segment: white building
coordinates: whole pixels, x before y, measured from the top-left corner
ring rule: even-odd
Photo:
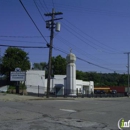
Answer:
[[[45,79],[45,71],[35,70],[28,70],[26,73],[26,79],[25,83],[27,87],[27,92],[34,93],[38,94],[37,93],[39,92],[41,94],[45,94],[47,89],[47,79]],[[54,79],[53,77],[50,81],[50,92],[54,93],[54,91],[57,95],[61,95],[68,94],[64,92],[69,90],[67,89],[66,84],[66,75],[54,75]],[[74,90],[74,91],[76,95],[78,91],[79,94],[89,94],[94,92],[94,82],[92,81],[86,81],[80,80],[76,80],[76,86]]]
[[[77,93],[80,94],[89,94],[94,92],[94,82],[92,81],[88,81],[76,80],[76,64],[75,66],[76,56],[74,54],[70,53],[69,55],[68,53],[66,60],[67,58],[67,76],[65,75],[54,75],[54,79],[53,77],[50,81],[50,91],[51,93],[55,93],[57,95],[77,95]],[[45,79],[45,71],[35,70],[30,70],[26,72],[26,81],[25,83],[27,87],[27,92],[36,93],[45,94],[47,89],[47,79]]]
[[[37,70],[30,70],[26,71],[26,79],[25,84],[27,87],[27,92],[34,93],[38,93],[38,92],[42,94],[44,93],[44,88],[46,87],[45,84],[46,84],[45,79],[45,71]]]

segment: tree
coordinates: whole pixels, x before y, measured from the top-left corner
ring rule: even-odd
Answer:
[[[6,75],[9,79],[10,71],[14,71],[16,67],[17,69],[17,67],[21,68],[22,71],[28,70],[30,68],[30,64],[29,60],[28,53],[27,53],[22,50],[18,48],[9,47],[5,52],[5,53],[2,59],[2,74]]]
[[[65,75],[66,73],[66,67],[67,63],[65,58],[61,57],[61,55],[56,56],[58,57],[52,57],[51,61],[52,59],[52,69],[53,73],[52,71],[53,74],[58,74]]]
[[[47,63],[45,62],[41,62],[39,63],[34,63],[33,65],[33,69],[42,70],[46,70],[47,68]]]

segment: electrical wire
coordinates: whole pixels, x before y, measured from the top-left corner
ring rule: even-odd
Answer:
[[[29,17],[35,26],[38,31],[46,42],[47,44],[48,42],[47,41],[41,32],[32,18],[23,4],[21,0],[19,0],[22,6]]]
[[[103,67],[90,62],[87,63],[91,64],[90,63],[98,67],[106,69],[108,68],[104,67]],[[60,49],[54,48],[53,46],[54,49],[62,52],[65,54],[68,54],[66,52]],[[96,49],[98,49],[93,46],[89,44],[90,46]],[[79,38],[76,34],[75,36]],[[110,69],[108,69],[112,71],[114,70]],[[81,39],[84,43],[85,41],[84,42],[81,38],[80,41]],[[82,59],[80,58],[79,58],[80,60]],[[84,61],[86,61],[85,59]]]
[[[83,59],[79,57],[76,58],[78,59],[88,63],[89,64],[99,67],[105,69],[112,71],[114,71],[114,70],[104,67],[101,66],[88,61]],[[62,53],[69,54],[64,51],[60,49],[53,47],[54,49],[62,52]],[[19,0],[23,6],[25,10],[31,19],[33,19],[31,17],[22,3],[21,0]],[[41,32],[39,33],[42,35],[43,39],[44,37]],[[32,20],[34,24],[35,25],[36,25],[35,22]],[[36,26],[37,30],[39,30],[40,31],[37,26]],[[47,42],[45,39],[44,40]],[[47,7],[47,6],[46,5],[46,7]],[[77,36],[77,35],[76,34],[76,36]],[[83,42],[84,42],[84,41],[83,40]],[[96,48],[95,47],[95,49],[96,49]]]
[[[75,57],[78,59],[82,61],[87,62],[87,63],[95,66],[101,68],[112,71],[115,71],[112,69],[110,69],[96,64],[83,59],[79,57]]]
[[[6,45],[0,44],[0,46],[5,47],[13,47],[26,48],[33,48],[31,49],[38,48],[38,49],[49,48],[47,47],[35,46],[18,46],[10,45]]]
[[[43,6],[46,4],[44,4],[39,0],[39,3],[37,0],[39,7],[40,8],[44,11],[42,12],[50,12]]]
[[[41,1],[44,3],[44,4],[47,10],[46,12],[49,12],[49,10],[44,0]],[[41,4],[43,7],[44,9],[44,7],[40,0],[39,0]]]
[[[104,45],[105,47],[96,44],[97,44],[89,40],[86,37],[84,37],[87,40],[92,43],[99,47],[100,49],[96,48],[95,46],[93,46],[90,44],[86,42],[89,46],[91,46],[92,48],[95,48],[97,50],[102,52],[111,53],[112,54],[112,53],[115,54],[115,49],[108,46],[102,43],[89,35],[80,30],[83,34],[86,34],[90,38],[103,45]],[[76,28],[79,30],[76,26],[74,26],[74,24],[71,24],[70,22],[68,22],[68,20],[65,19],[68,23],[74,26],[74,28]],[[83,37],[83,35],[80,34],[80,33],[78,33],[78,36],[75,35],[77,38],[80,38],[78,37],[79,35]],[[68,27],[70,29],[71,28],[71,31],[73,30],[74,32],[77,32],[72,28],[70,26]],[[106,52],[106,51],[104,51],[104,50],[107,50],[107,51],[114,51],[114,52]],[[118,53],[123,53],[123,52],[118,52]],[[101,50],[101,48],[103,48],[103,50]],[[64,26],[67,27],[67,25]],[[85,41],[82,40],[85,43]],[[66,29],[68,30],[67,28]],[[69,30],[70,33],[70,30]],[[105,48],[105,47],[107,47]],[[111,49],[109,50],[109,49]],[[72,32],[71,32],[72,33]],[[81,40],[81,39],[80,40]]]
[[[73,12],[80,13],[86,13],[86,10],[88,15],[88,12],[91,13],[95,14],[93,13],[98,14],[105,15],[114,16],[129,17],[130,15],[130,13],[118,11],[113,11],[105,10],[97,9],[93,8],[95,9],[89,8],[87,8],[83,6],[78,6],[80,5],[76,6],[74,4],[72,5],[64,5],[66,4],[62,5],[64,4],[55,3],[55,7],[56,5],[57,7],[63,9],[61,10],[65,9],[66,11],[70,11],[70,13],[73,9]],[[51,6],[51,2],[49,2],[48,6]]]
[[[105,44],[94,38],[85,32],[83,31],[73,24],[66,19],[64,20],[67,22],[72,26],[77,29],[81,32],[86,35],[90,38],[99,43],[102,45],[103,45],[107,48],[110,48],[110,50],[115,51],[115,48],[113,48]],[[75,33],[75,30],[71,27],[72,31],[73,29]],[[89,41],[91,42],[90,39]],[[69,27],[70,29],[70,26]],[[93,42],[92,41],[92,43],[93,43]],[[95,43],[94,42],[94,44],[95,44]],[[101,46],[100,45],[100,47],[101,47]]]
[[[113,71],[114,73],[115,70],[105,67],[98,65],[94,63],[90,62],[86,60],[76,56],[77,59],[85,62],[92,65],[106,70]],[[69,54],[67,52],[58,48],[53,47],[54,49],[59,51],[65,54]]]
[[[54,1],[52,0],[53,8],[55,8]]]
[[[54,49],[59,51],[65,54],[69,54],[63,50],[59,49],[55,47],[53,47]]]
[[[36,7],[43,20],[44,22],[45,20],[43,16],[38,7],[36,2],[34,1],[36,0],[33,0]]]
[[[115,50],[112,51],[112,50],[109,50],[108,47],[107,48],[104,47],[99,45],[91,41],[85,37],[78,32],[76,32],[73,28],[69,27],[65,24],[65,26],[63,25],[63,28],[65,28],[69,32],[80,40],[84,43],[90,46],[90,47],[92,47],[93,49],[96,49],[97,51],[100,51],[100,52],[105,52],[105,53],[115,53]],[[90,42],[93,43],[93,44],[90,44],[90,43],[86,42],[86,40]],[[83,40],[84,38],[85,40]],[[95,44],[93,45],[93,44]],[[101,49],[101,48],[103,48]],[[99,48],[99,49],[98,48]],[[105,51],[106,50],[106,51]],[[114,51],[114,52],[113,52]]]
[[[2,41],[7,41],[16,42],[20,42],[24,43],[22,42],[29,43],[38,43],[45,44],[47,43],[40,42],[36,42],[28,41],[24,41],[12,40],[0,39]]]
[[[77,59],[81,61],[85,62],[89,64],[97,67],[100,68],[114,72],[119,72],[122,73],[120,72],[124,73],[124,71],[119,70],[115,70],[110,68],[99,65],[86,60],[77,56],[76,57]],[[62,49],[54,47],[53,46],[54,49],[68,55],[68,53]]]
[[[94,46],[85,41],[80,37],[78,36],[80,35],[75,34],[65,26],[63,24],[63,28],[65,28],[65,29],[76,37],[84,43],[92,47],[93,49],[97,50],[99,49]]]
[[[73,48],[73,50],[76,50],[76,52],[77,52],[81,54],[84,56],[84,55],[90,55],[90,56],[93,56],[91,54],[87,53],[83,50],[83,48],[81,48],[80,46],[76,46],[76,45],[68,41],[67,40],[60,36],[56,37],[58,40],[60,40],[62,44],[62,43],[66,45],[69,47],[69,49],[72,49]],[[72,45],[73,47],[69,46]],[[97,59],[96,57],[94,57],[94,56],[93,57]],[[67,43],[69,43],[67,44]],[[74,48],[76,48],[74,49]],[[69,44],[69,45],[68,44]]]
[[[11,38],[43,38],[40,36],[10,36],[0,35],[0,37]],[[44,37],[45,37],[45,36],[44,35]],[[46,35],[46,37],[47,37],[47,36]],[[48,35],[48,37],[49,37],[49,36]]]

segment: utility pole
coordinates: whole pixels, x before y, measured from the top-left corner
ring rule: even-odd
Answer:
[[[51,20],[47,20],[46,23],[46,28],[50,29],[50,44],[47,44],[47,45],[49,48],[49,55],[48,68],[48,72],[47,87],[47,93],[46,97],[49,98],[50,90],[50,84],[51,74],[52,70],[51,72],[52,68],[51,65],[52,51],[53,45],[54,31],[54,27],[59,33],[60,29],[60,23],[54,23],[55,20],[59,20],[63,18],[55,18],[55,15],[60,15],[64,13],[60,12],[55,12],[54,7],[52,10],[52,13],[47,13],[43,15],[47,16],[51,16]]]
[[[130,52],[125,52],[127,53],[123,53],[128,55],[128,67],[127,65],[128,71],[128,85],[127,90],[128,96],[129,98],[129,56]]]

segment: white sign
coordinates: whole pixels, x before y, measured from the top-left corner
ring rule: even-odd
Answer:
[[[21,71],[21,68],[15,68],[15,71]]]
[[[26,77],[26,72],[24,71],[11,71],[10,76],[10,81],[25,81]]]

